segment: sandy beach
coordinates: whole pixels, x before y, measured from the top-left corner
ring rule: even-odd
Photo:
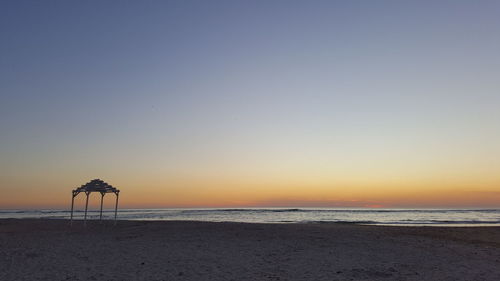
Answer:
[[[500,280],[500,227],[453,228],[433,227],[398,227],[337,224],[264,224],[218,223],[175,221],[166,222],[120,221],[116,227],[109,223],[102,225],[92,220],[85,230],[79,220],[71,229],[65,220],[27,220],[5,219],[0,221],[0,280],[223,280],[465,280]]]

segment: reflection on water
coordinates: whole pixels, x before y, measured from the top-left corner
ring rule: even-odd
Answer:
[[[290,209],[278,208],[243,208],[239,209],[119,209],[119,219],[128,220],[190,220],[224,222],[288,223],[312,222],[317,223],[355,223],[362,224],[407,225],[472,226],[486,225],[491,226],[500,226],[500,209],[480,209],[476,210],[464,209],[433,209],[357,209],[307,208],[294,208]],[[43,218],[64,219],[69,218],[69,210],[0,210],[0,218]],[[104,218],[112,219],[114,210],[104,210]],[[99,211],[89,211],[89,218],[98,218]],[[76,210],[75,219],[83,216],[83,210]]]

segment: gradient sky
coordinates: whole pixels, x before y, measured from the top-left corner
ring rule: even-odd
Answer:
[[[257,206],[396,207],[500,207],[500,1],[151,1],[0,1],[0,208],[67,208],[70,201],[70,190],[94,178],[101,178],[121,189],[123,207],[236,207]]]

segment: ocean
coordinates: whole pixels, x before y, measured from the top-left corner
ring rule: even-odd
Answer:
[[[432,226],[500,226],[500,209],[369,209],[305,208],[206,208],[202,209],[118,209],[118,220],[180,220],[226,222],[267,223],[347,223],[362,224],[419,226],[423,225]],[[16,218],[20,219],[28,218],[69,219],[70,214],[68,210],[0,210],[0,218]],[[113,219],[114,210],[103,210],[103,219]],[[95,210],[89,210],[88,219],[99,219],[99,212]],[[75,210],[74,219],[83,219],[83,210]]]

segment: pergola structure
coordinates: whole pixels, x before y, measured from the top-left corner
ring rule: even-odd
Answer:
[[[114,223],[116,224],[117,213],[119,194],[120,190],[119,190],[100,179],[94,179],[78,188],[72,191],[71,215],[70,224],[72,224],[73,220],[74,199],[78,194],[82,193],[86,193],[86,200],[84,220],[84,225],[86,225],[87,212],[88,208],[89,195],[93,192],[97,192],[101,194],[100,213],[100,221],[102,222],[103,198],[106,193],[114,193],[116,196]]]

